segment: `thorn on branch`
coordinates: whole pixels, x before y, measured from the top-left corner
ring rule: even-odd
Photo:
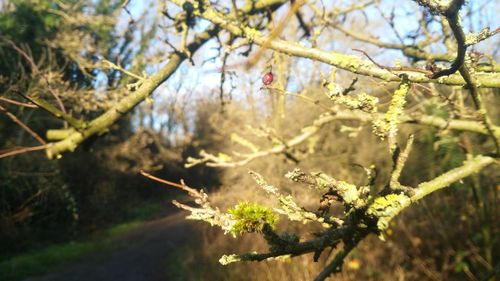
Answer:
[[[350,92],[355,90],[354,86],[357,82],[358,81],[358,77],[355,77],[352,81],[350,85],[342,91],[342,95],[344,95],[344,96],[350,93]]]

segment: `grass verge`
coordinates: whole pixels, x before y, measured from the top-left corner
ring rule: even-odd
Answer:
[[[62,244],[51,245],[35,251],[31,251],[14,257],[0,263],[0,280],[5,281],[16,281],[21,280],[30,276],[38,275],[59,270],[68,263],[77,261],[92,253],[100,252],[112,249],[113,239],[140,227],[148,219],[152,217],[159,212],[163,208],[161,204],[153,203],[140,208],[136,209],[137,214],[133,216],[130,222],[120,224],[112,226],[86,240],[80,241],[73,241]]]

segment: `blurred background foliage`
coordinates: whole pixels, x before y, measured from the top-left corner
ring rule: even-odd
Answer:
[[[0,259],[7,259],[19,253],[55,242],[63,242],[92,233],[108,225],[126,220],[139,208],[150,202],[164,202],[180,193],[159,188],[137,175],[142,168],[174,182],[185,178],[189,184],[215,190],[212,198],[221,209],[231,208],[243,199],[271,204],[247,173],[248,169],[257,171],[272,183],[293,195],[308,209],[317,208],[321,194],[303,186],[293,185],[281,176],[298,165],[304,170],[319,170],[355,184],[362,184],[366,179],[362,166],[376,165],[378,189],[387,181],[392,163],[385,146],[367,129],[360,129],[355,121],[328,124],[314,137],[295,149],[290,157],[279,155],[269,156],[239,168],[223,170],[199,166],[189,169],[183,167],[185,159],[203,150],[211,152],[248,152],[230,137],[236,133],[264,148],[269,142],[250,133],[251,128],[271,129],[285,139],[293,136],[317,117],[318,106],[290,97],[284,102],[271,90],[257,90],[260,76],[270,64],[275,64],[276,79],[288,89],[303,87],[302,93],[328,106],[329,100],[323,92],[320,76],[321,66],[302,60],[269,55],[253,71],[232,77],[222,87],[227,91],[221,95],[218,86],[211,89],[196,87],[196,83],[203,85],[203,77],[190,80],[192,70],[183,67],[159,92],[154,101],[146,102],[128,114],[106,134],[86,142],[73,153],[65,154],[61,160],[49,161],[43,153],[30,153],[0,160]],[[146,10],[131,15],[120,9],[121,1],[103,0],[79,1],[12,0],[0,2],[0,35],[7,40],[0,41],[0,97],[23,101],[19,94],[39,96],[57,104],[52,91],[62,99],[67,111],[78,117],[97,116],[127,93],[125,86],[131,81],[117,70],[104,67],[100,62],[104,58],[135,73],[154,72],[164,54],[158,50],[168,47],[157,38],[162,32],[159,18]],[[499,259],[499,172],[492,168],[427,198],[395,219],[383,242],[374,237],[364,241],[349,258],[338,280],[475,280],[489,272]],[[242,241],[231,240],[219,231],[199,224],[197,245],[179,248],[175,262],[164,265],[180,273],[178,280],[247,280],[248,275],[257,280],[311,280],[326,263],[326,255],[316,264],[309,255],[280,263],[271,261],[222,267],[216,260],[224,253],[266,249],[265,241],[254,235],[245,236]],[[400,182],[411,186],[432,178],[460,164],[466,157],[466,151],[480,152],[492,147],[485,136],[407,125],[399,132],[402,139],[413,132],[418,137]],[[64,125],[42,110],[0,103],[40,135],[48,128],[57,128]],[[9,148],[22,145],[36,145],[35,141],[4,114],[0,114],[0,148]],[[428,97],[420,93],[411,98],[408,107],[423,105],[428,114],[446,117],[447,106],[440,97]],[[379,98],[386,105],[396,85],[377,85],[369,78],[361,78],[356,86]],[[342,49],[355,44],[348,38],[332,31],[324,40]],[[498,88],[486,98],[490,114],[499,124]],[[315,231],[289,223],[278,227],[302,232]],[[352,79],[351,75],[341,74],[339,79],[346,87]],[[201,52],[199,59],[211,58],[210,46]],[[442,95],[451,97],[456,89],[442,88]],[[14,42],[31,60],[12,48],[8,41]],[[232,79],[244,80],[236,87]],[[190,270],[195,263],[201,271]],[[225,99],[223,111],[220,96]]]
[[[17,252],[52,242],[60,242],[93,232],[107,225],[125,220],[134,212],[134,207],[142,207],[152,200],[164,203],[166,199],[175,196],[158,188],[145,187],[143,179],[137,176],[139,169],[156,170],[175,180],[188,177],[198,184],[213,185],[217,183],[217,173],[206,173],[202,167],[188,172],[183,167],[183,154],[191,148],[188,143],[173,145],[149,124],[142,124],[145,109],[139,109],[125,117],[104,136],[89,141],[74,153],[66,155],[58,161],[49,161],[43,153],[26,154],[0,160],[0,257],[6,258]],[[125,92],[119,86],[128,81],[115,70],[104,70],[94,67],[101,57],[132,67],[143,68],[142,61],[136,58],[144,55],[146,49],[135,45],[136,39],[145,45],[151,38],[147,31],[130,20],[117,27],[117,14],[121,1],[100,1],[10,1],[3,4],[0,14],[0,35],[18,46],[32,61],[27,60],[6,41],[0,42],[0,91],[3,97],[13,100],[24,101],[19,94],[40,96],[57,103],[47,89],[47,84],[63,101],[67,111],[79,116],[92,116],[100,113]],[[42,136],[47,128],[57,128],[62,123],[53,119],[48,112],[31,108],[2,103],[4,107]],[[26,132],[22,130],[5,115],[0,114],[0,148],[12,148],[22,144],[27,146],[37,144]],[[100,99],[99,87],[102,82],[114,98],[107,96]],[[36,64],[36,70],[31,66],[32,62]],[[133,123],[140,119],[140,124]]]

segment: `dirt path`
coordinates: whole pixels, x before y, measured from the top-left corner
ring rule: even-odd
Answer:
[[[116,247],[110,251],[94,254],[77,263],[69,265],[57,273],[52,273],[42,276],[25,279],[25,281],[120,281],[157,281],[176,280],[175,276],[179,276],[179,272],[167,272],[166,267],[168,260],[174,258],[175,251],[181,246],[189,244],[198,234],[195,230],[196,223],[184,219],[186,213],[178,212],[166,217],[148,222],[144,225],[118,238],[113,242]]]

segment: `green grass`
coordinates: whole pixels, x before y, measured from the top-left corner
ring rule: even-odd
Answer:
[[[38,251],[24,254],[13,258],[4,262],[0,263],[0,276],[2,276],[2,280],[11,281],[20,280],[29,276],[35,275],[57,270],[64,264],[68,262],[75,261],[86,254],[97,251],[100,247],[98,242],[71,242],[64,244],[50,246]]]
[[[89,254],[108,250],[112,248],[112,243],[113,239],[137,228],[142,225],[146,219],[150,218],[161,210],[162,204],[149,204],[136,210],[133,216],[133,220],[129,222],[112,226],[95,235],[90,239],[82,241],[74,241],[62,244],[52,245],[46,247],[39,250],[28,252],[12,258],[0,263],[0,280],[5,281],[14,281],[21,280],[29,276],[39,275],[44,273],[56,271],[68,263],[77,261]]]
[[[143,220],[148,219],[159,213],[161,210],[165,209],[165,205],[163,202],[162,204],[158,203],[149,203],[145,205],[144,205],[139,208],[134,208],[131,212],[131,217],[136,220]]]

